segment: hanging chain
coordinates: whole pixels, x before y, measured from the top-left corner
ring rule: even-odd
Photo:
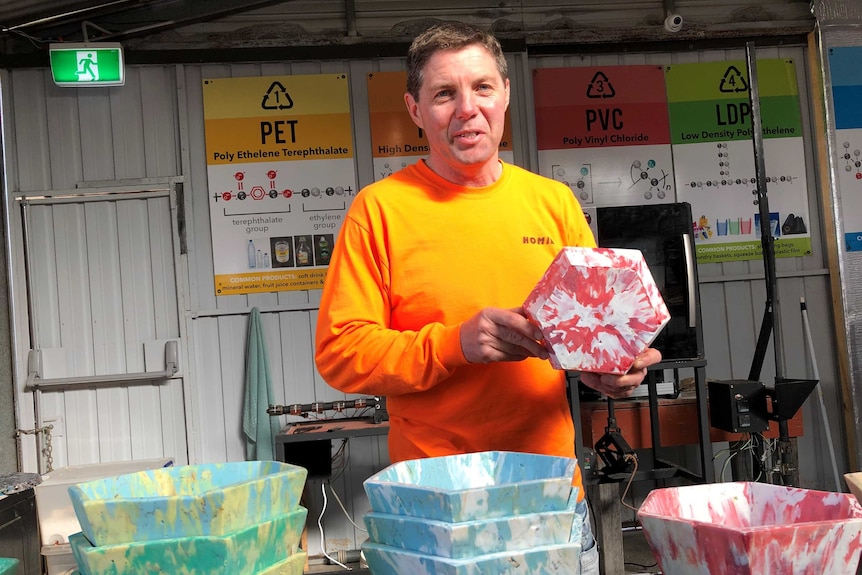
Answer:
[[[53,424],[49,424],[39,428],[26,430],[20,429],[16,430],[16,437],[20,437],[20,435],[35,435],[44,434],[44,444],[41,450],[42,455],[45,459],[46,467],[46,473],[53,471],[53,457],[52,436]]]

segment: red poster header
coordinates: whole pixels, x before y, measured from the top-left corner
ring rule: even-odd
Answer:
[[[667,101],[663,69],[659,66],[640,65],[636,66],[609,66],[534,70],[533,74],[538,150],[669,144],[670,136]]]

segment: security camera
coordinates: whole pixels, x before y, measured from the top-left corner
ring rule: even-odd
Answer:
[[[664,28],[669,32],[675,33],[680,31],[683,25],[684,21],[682,15],[672,13],[668,15],[664,21]]]

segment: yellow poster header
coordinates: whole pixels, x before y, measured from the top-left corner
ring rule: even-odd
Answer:
[[[318,75],[299,75],[203,79],[204,119],[267,117],[339,114],[349,114],[349,96],[347,74],[322,74]]]

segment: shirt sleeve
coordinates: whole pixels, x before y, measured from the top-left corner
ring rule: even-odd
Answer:
[[[318,371],[329,385],[344,392],[390,396],[427,390],[449,376],[456,367],[467,364],[460,345],[460,325],[448,326],[438,323],[431,323],[416,331],[399,331],[390,328],[389,264],[383,238],[373,234],[356,220],[348,215],[338,236],[324,285],[316,327],[315,342],[315,360]]]

